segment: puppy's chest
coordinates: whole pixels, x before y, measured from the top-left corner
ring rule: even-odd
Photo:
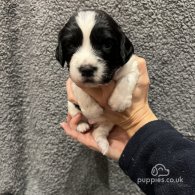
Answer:
[[[123,66],[115,75],[114,79],[116,83],[115,87],[111,95],[108,100],[108,103],[112,110],[117,112],[121,112],[131,106],[132,95],[133,91],[138,79],[139,75],[138,66],[137,68],[137,63],[135,63],[130,59],[128,63]],[[97,102],[80,88],[74,84],[73,88],[74,94],[78,102],[79,108],[86,118],[90,119],[96,119],[101,121],[102,119],[103,110]]]

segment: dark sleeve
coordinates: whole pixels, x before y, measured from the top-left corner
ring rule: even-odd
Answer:
[[[119,160],[119,164],[121,168],[146,194],[151,195],[195,195],[195,142],[186,138],[172,127],[169,123],[160,120],[156,120],[149,123],[143,126],[132,138],[128,143],[125,148]]]

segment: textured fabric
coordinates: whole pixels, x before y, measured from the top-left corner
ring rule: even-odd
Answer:
[[[131,195],[142,194],[138,189],[120,169],[116,162],[111,161],[94,152],[87,149],[65,136],[59,124],[66,116],[66,104],[65,81],[67,77],[67,70],[61,68],[55,58],[55,51],[57,44],[57,34],[73,12],[81,8],[96,8],[104,10],[114,17],[122,27],[134,45],[136,53],[146,58],[151,80],[151,88],[149,96],[152,108],[159,118],[163,118],[169,121],[180,131],[187,136],[194,136],[195,130],[194,92],[195,57],[195,0],[186,1],[178,0],[167,1],[135,0],[100,0],[0,0],[0,112],[0,194],[36,195],[91,194],[111,194],[118,195],[127,194]]]
[[[195,194],[195,141],[190,140],[185,138],[182,134],[177,131],[168,123],[164,121],[160,120],[156,120],[148,123],[141,128],[140,129],[127,144],[119,160],[119,165],[128,176],[148,195],[164,195],[165,193],[168,195],[186,195]]]

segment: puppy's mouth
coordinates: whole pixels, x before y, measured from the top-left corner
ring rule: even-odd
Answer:
[[[82,83],[86,84],[84,83],[90,83],[95,84],[95,82],[93,78],[84,78],[82,82]]]
[[[115,71],[112,71],[109,75],[106,71],[102,76],[101,74],[101,78],[96,76],[86,77],[83,76],[79,78],[77,76],[77,78],[73,76],[70,75],[71,78],[78,86],[83,87],[96,87],[104,85],[107,85],[113,80]]]
[[[113,79],[113,78],[111,75],[109,76],[102,77],[102,79],[98,81],[93,78],[94,77],[90,78],[84,78],[82,81],[83,84],[90,84],[95,86],[96,84],[96,86],[109,84]]]
[[[74,81],[78,86],[82,88],[82,87],[86,88],[84,87],[94,88],[104,85],[108,85],[111,81],[110,79],[105,82],[104,80],[98,81],[96,81],[92,78],[86,78],[81,81],[76,80],[78,81]]]
[[[93,77],[87,78],[83,78],[80,80],[76,80],[71,77],[71,78],[76,84],[82,88],[83,87],[96,87],[100,84],[96,81],[95,80]]]

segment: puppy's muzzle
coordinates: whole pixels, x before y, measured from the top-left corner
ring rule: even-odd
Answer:
[[[82,77],[88,78],[92,78],[93,77],[95,72],[97,71],[97,67],[96,67],[92,65],[83,65],[79,67],[79,72],[81,73]]]

